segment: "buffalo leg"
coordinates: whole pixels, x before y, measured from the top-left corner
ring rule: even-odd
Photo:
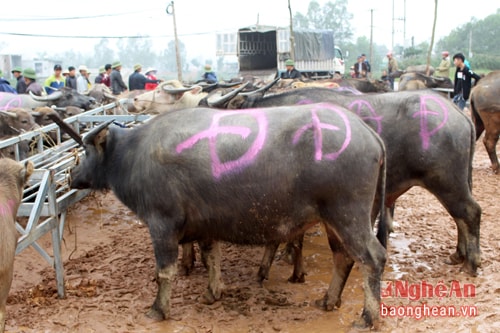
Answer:
[[[341,307],[341,295],[348,277],[352,269],[354,262],[345,252],[340,240],[332,232],[327,229],[328,241],[333,254],[333,270],[332,279],[328,290],[323,299],[316,301],[316,305],[328,311]]]
[[[294,267],[292,275],[288,280],[289,282],[296,283],[305,283],[305,274],[303,255],[302,253],[304,234],[301,234],[295,239],[286,244],[285,253],[286,256],[290,255]],[[274,243],[266,245],[265,250],[259,269],[257,277],[259,283],[269,278],[269,272],[279,245],[278,243]]]
[[[486,132],[484,137],[483,142],[488,153],[492,166],[493,171],[497,174],[499,171],[499,163],[496,151],[496,146],[499,138],[500,132],[500,125],[499,123],[497,129],[493,130],[488,128]]]
[[[222,295],[223,285],[221,281],[221,255],[219,242],[213,241],[202,241],[204,242],[199,242],[200,248],[206,259],[206,264],[208,271],[209,280],[208,287],[206,291],[202,297],[201,302],[205,304],[212,304],[216,301],[221,299]]]
[[[451,255],[447,263],[452,264],[458,264],[463,263],[462,270],[473,276],[477,275],[477,267],[481,265],[479,240],[480,234],[480,228],[481,208],[472,197],[467,184],[460,185],[462,188],[457,189],[455,184],[452,192],[443,190],[451,187],[440,184],[434,184],[430,182],[426,187],[438,198],[450,214],[454,219],[457,226],[458,241],[457,243],[456,252]]]
[[[328,209],[325,217],[327,234],[334,259],[334,265],[332,279],[328,290],[320,304],[327,310],[331,310],[341,305],[341,295],[346,281],[352,268],[354,261],[360,265],[363,273],[364,287],[364,306],[361,319],[354,324],[359,327],[378,327],[379,320],[380,294],[380,282],[386,259],[386,251],[373,233],[370,220],[369,212],[354,214],[357,208],[344,206]],[[351,216],[350,220],[346,220],[344,216]],[[351,224],[356,221],[356,225]]]
[[[156,219],[153,221],[148,221],[148,224],[156,260],[156,280],[158,285],[158,289],[155,301],[150,309],[146,314],[149,317],[156,320],[163,320],[169,318],[170,314],[170,304],[172,284],[175,278],[177,272],[178,240],[173,233],[169,234],[161,230],[159,226],[165,225],[163,219]]]
[[[265,250],[264,253],[257,275],[257,282],[262,285],[262,282],[269,279],[269,272],[276,253],[279,246],[279,243],[270,243],[265,246]]]
[[[192,270],[194,266],[195,258],[194,244],[195,243],[191,242],[190,243],[186,243],[182,244],[182,252],[181,267],[180,274],[183,275],[189,275],[189,274]]]

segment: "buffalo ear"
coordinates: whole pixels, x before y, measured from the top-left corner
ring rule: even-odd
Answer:
[[[99,149],[100,148],[104,146],[106,142],[106,138],[108,130],[107,129],[109,126],[114,120],[114,119],[101,123],[101,124],[90,131],[85,137],[84,141],[85,145],[92,145]]]

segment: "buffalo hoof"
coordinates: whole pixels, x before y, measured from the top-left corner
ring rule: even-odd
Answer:
[[[462,256],[458,251],[449,256],[449,258],[445,260],[445,263],[449,265],[455,265],[462,264],[464,261],[464,256]]]
[[[461,267],[460,271],[464,272],[469,275],[473,277],[477,277],[478,273],[477,272],[477,267],[472,267],[474,266],[469,263],[465,262],[463,266]]]
[[[369,331],[373,330],[378,331],[380,327],[380,325],[379,320],[373,320],[372,316],[371,316],[364,308],[361,316],[362,317],[357,320],[353,322],[353,327],[358,331]]]
[[[328,311],[332,311],[335,309],[336,309],[340,308],[341,304],[341,300],[340,299],[336,302],[335,303],[331,302],[329,302],[327,297],[326,296],[321,299],[316,300],[314,303],[315,306],[323,310]]]
[[[222,292],[219,292],[214,295],[214,294],[211,290],[207,289],[201,297],[200,299],[200,303],[207,305],[211,305],[222,298]]]
[[[303,273],[299,275],[301,276],[292,275],[292,276],[288,278],[288,281],[292,283],[305,283],[305,274]]]
[[[146,316],[151,319],[155,321],[161,321],[165,320],[165,316],[164,316],[163,312],[155,308],[154,304],[146,313]]]

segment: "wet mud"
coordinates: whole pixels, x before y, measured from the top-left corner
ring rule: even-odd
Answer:
[[[198,299],[208,284],[206,271],[198,254],[194,271],[188,276],[178,276],[173,287],[172,319],[155,323],[143,315],[152,303],[156,292],[154,257],[147,228],[110,193],[93,195],[71,208],[65,228],[63,249],[67,298],[57,299],[55,271],[30,247],[16,257],[14,281],[7,304],[7,332],[218,332],[353,332],[351,325],[361,314],[363,303],[362,276],[356,264],[344,288],[342,308],[326,313],[313,305],[326,291],[331,277],[332,259],[323,230],[318,225],[307,233],[304,246],[305,263],[308,275],[304,284],[291,284],[286,281],[293,270],[283,259],[277,259],[270,272],[270,279],[261,286],[256,282],[256,273],[264,250],[259,247],[249,247],[226,244],[222,246],[222,278],[226,288],[222,300],[212,305],[202,305]],[[498,261],[500,242],[498,220],[500,213],[498,202],[500,177],[490,172],[490,163],[482,143],[478,141],[474,164],[474,196],[483,208],[481,232],[482,266],[477,277],[473,278],[459,271],[459,266],[448,266],[443,262],[454,250],[456,242],[456,227],[454,222],[434,197],[423,189],[414,188],[399,199],[395,214],[395,231],[390,238],[388,250],[389,257],[383,277],[382,288],[395,283],[421,284],[453,286],[474,285],[475,296],[453,293],[444,297],[412,297],[394,293],[381,300],[386,306],[454,306],[458,309],[476,309],[476,312],[451,316],[430,316],[418,319],[414,316],[384,316],[380,332],[500,332],[500,265]],[[38,243],[50,251],[50,237],[44,237]]]

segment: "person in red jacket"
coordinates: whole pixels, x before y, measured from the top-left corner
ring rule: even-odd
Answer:
[[[152,80],[158,80],[156,76],[157,70],[153,68],[148,68],[145,74],[147,79]],[[158,83],[146,83],[145,86],[145,90],[154,90],[158,85]]]

